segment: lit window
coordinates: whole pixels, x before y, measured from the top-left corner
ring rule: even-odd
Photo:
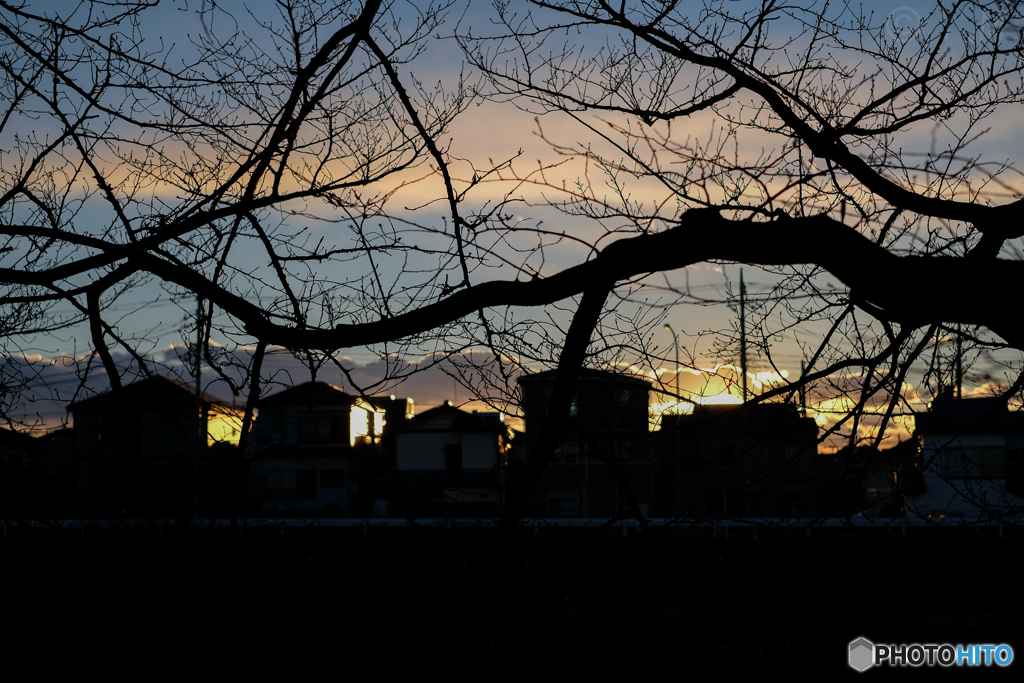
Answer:
[[[374,409],[365,402],[361,401],[351,407],[349,416],[350,424],[350,443],[353,447],[357,444],[371,444],[380,443],[380,438],[382,434],[384,423],[384,414]]]
[[[354,446],[358,443],[365,443],[369,434],[369,412],[359,406],[353,405],[350,411],[350,444]]]

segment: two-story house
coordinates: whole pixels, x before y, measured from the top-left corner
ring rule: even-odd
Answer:
[[[637,377],[595,369],[583,369],[577,379],[575,396],[568,415],[556,418],[566,420],[564,437],[526,504],[525,514],[550,517],[573,516],[610,518],[631,514],[634,502],[642,514],[651,514],[653,510],[655,481],[654,464],[651,457],[649,396],[653,384]],[[518,380],[522,393],[522,406],[525,429],[525,457],[529,458],[536,447],[548,415],[548,405],[553,393],[558,370],[523,375]]]
[[[254,499],[264,513],[288,515],[345,515],[351,511],[355,489],[353,476],[356,458],[371,458],[378,450],[384,427],[385,411],[360,397],[350,395],[335,386],[322,382],[307,382],[261,399],[252,431],[250,452]]]
[[[998,397],[956,399],[949,396],[934,400],[928,412],[916,416],[916,435],[920,442],[924,489],[906,497],[907,514],[936,520],[946,518],[1019,519],[1024,510],[1024,412],[1009,412],[1004,400]]]
[[[225,431],[211,426],[230,423],[236,412],[231,406],[207,394],[197,395],[195,388],[170,377],[154,375],[123,387],[72,403],[68,409],[74,421],[72,452],[79,485],[86,488],[80,513],[108,516],[188,516],[199,513],[232,495],[222,487],[231,485],[231,474],[241,471],[232,468],[231,456],[222,449],[212,449],[211,430],[218,433]]]
[[[817,457],[817,426],[813,419],[804,417],[793,404],[763,403],[750,406],[722,405],[697,405],[691,414],[663,415],[659,442],[668,462],[665,470],[672,482],[672,515],[695,518],[708,517],[794,517],[814,514],[817,506],[817,493],[822,474]]]
[[[379,516],[387,514],[409,517],[492,517],[500,514],[506,458],[513,432],[504,423],[504,416],[499,413],[466,412],[446,403],[410,418],[396,434],[394,470],[375,477],[372,513]]]

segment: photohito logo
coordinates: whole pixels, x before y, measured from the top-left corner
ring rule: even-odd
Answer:
[[[848,649],[848,662],[850,667],[858,671],[862,672],[874,666],[944,666],[994,666],[1005,667],[1012,663],[1014,654],[1011,646],[1004,644],[972,644],[968,645],[936,644],[875,644],[865,638],[861,637],[850,642]]]

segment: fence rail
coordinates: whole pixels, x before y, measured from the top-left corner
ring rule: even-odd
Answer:
[[[839,535],[843,534],[901,536],[950,532],[967,532],[982,535],[997,535],[1001,540],[1006,532],[1020,534],[1024,528],[1018,520],[983,518],[869,518],[861,516],[852,518],[763,518],[688,520],[657,518],[646,520],[647,529],[688,535],[707,536],[718,539],[749,538],[776,534]],[[414,528],[451,529],[488,529],[496,526],[498,518],[424,518],[411,520],[404,518],[266,518],[236,519],[236,525],[242,531],[275,531],[280,534],[299,529],[350,530],[367,535],[384,531],[408,530]],[[53,520],[34,520],[20,523],[0,519],[4,536],[10,531],[27,527],[37,529],[76,530],[83,534],[90,530],[151,529],[162,531],[172,529],[232,529],[232,521],[226,518],[166,519],[124,519],[80,518]],[[636,519],[614,520],[595,518],[534,518],[522,521],[525,527],[537,533],[548,530],[620,529],[624,537],[642,531],[645,525]]]

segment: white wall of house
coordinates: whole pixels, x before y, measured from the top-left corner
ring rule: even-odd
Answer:
[[[1022,445],[999,434],[974,434],[956,435],[924,435],[922,446],[925,491],[921,494],[907,499],[907,513],[934,520],[946,518],[951,519],[985,517],[1015,508],[1019,510],[1024,503],[1024,498],[1005,492],[1006,479],[1002,477],[961,477],[962,470],[957,467],[958,455],[967,448],[969,453],[978,453],[990,448],[991,454],[1001,451],[1005,454],[1007,447],[1019,449]]]

